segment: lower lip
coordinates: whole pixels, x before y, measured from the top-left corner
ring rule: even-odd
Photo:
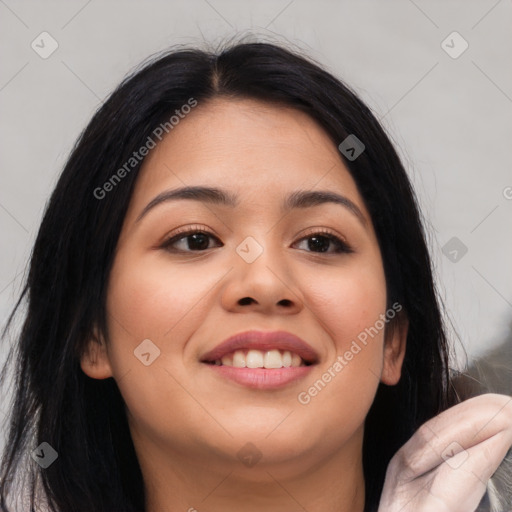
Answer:
[[[214,371],[226,378],[246,387],[263,390],[280,388],[303,378],[310,373],[314,365],[282,368],[278,369],[252,368],[240,368],[229,366],[206,364]]]

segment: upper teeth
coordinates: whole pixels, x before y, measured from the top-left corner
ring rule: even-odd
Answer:
[[[289,351],[280,351],[276,349],[265,351],[252,349],[250,350],[238,350],[225,356],[220,360],[215,361],[215,365],[220,365],[231,366],[241,368],[268,368],[297,367],[305,364],[300,356]]]

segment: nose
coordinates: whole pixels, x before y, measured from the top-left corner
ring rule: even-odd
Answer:
[[[237,253],[233,254],[233,270],[227,274],[227,281],[222,292],[222,305],[226,310],[234,312],[245,312],[252,311],[267,314],[296,314],[303,309],[304,303],[302,295],[292,271],[276,253],[264,248],[262,252],[253,262],[248,262]]]

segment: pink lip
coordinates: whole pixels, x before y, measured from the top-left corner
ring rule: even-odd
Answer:
[[[207,353],[201,358],[201,362],[208,363],[211,369],[221,375],[241,385],[255,389],[271,389],[284,386],[306,376],[318,361],[318,353],[304,341],[296,336],[285,331],[264,332],[255,330],[251,330],[232,336]],[[240,368],[228,366],[219,366],[211,363],[239,349],[272,350],[270,349],[288,350],[299,355],[309,365],[305,366],[275,369],[255,368]]]
[[[231,336],[201,358],[201,362],[213,362],[228,354],[240,349],[244,349],[269,350],[274,349],[292,352],[298,354],[306,363],[315,364],[318,360],[318,355],[316,351],[302,339],[286,331],[279,331],[267,332],[254,330],[250,330]]]
[[[240,368],[227,366],[207,365],[215,372],[239,384],[250,388],[264,390],[281,387],[305,377],[314,367],[313,365],[309,366],[290,367],[278,369],[253,368]]]

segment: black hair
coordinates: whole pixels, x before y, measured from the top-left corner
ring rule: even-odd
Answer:
[[[365,422],[363,456],[366,496],[365,512],[376,511],[387,466],[394,454],[422,423],[451,405],[448,345],[423,224],[413,189],[395,148],[372,112],[353,91],[311,59],[278,45],[266,43],[235,43],[217,52],[188,48],[174,49],[154,57],[128,76],[100,107],[76,143],[48,203],[31,256],[27,280],[8,324],[25,299],[28,306],[15,348],[15,391],[1,473],[0,504],[7,511],[7,495],[14,490],[15,476],[29,459],[25,474],[32,510],[37,499],[36,489],[40,483],[52,512],[140,512],[144,510],[144,485],[126,419],[123,399],[113,378],[98,380],[87,377],[81,370],[80,359],[96,328],[108,339],[105,301],[107,284],[119,234],[142,161],[135,163],[106,195],[97,192],[124,165],[160,125],[192,98],[200,104],[214,98],[249,98],[300,109],[319,123],[337,146],[350,135],[355,135],[366,147],[356,159],[343,158],[371,216],[382,255],[386,279],[388,307],[398,301],[409,321],[407,347],[400,382],[394,386],[380,385]],[[49,443],[59,454],[58,462],[43,470],[30,460],[29,453],[42,441]]]

